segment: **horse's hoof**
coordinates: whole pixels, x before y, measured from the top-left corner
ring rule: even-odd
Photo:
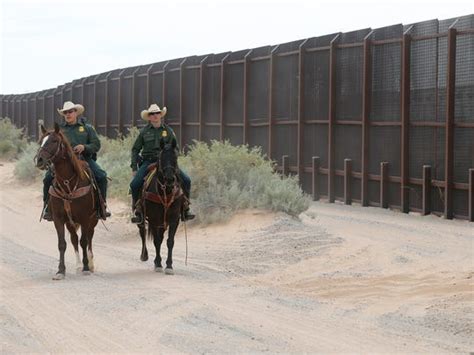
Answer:
[[[82,274],[86,276],[91,275],[91,271],[89,270],[84,270],[83,269]]]
[[[161,272],[159,273],[163,272],[163,268],[161,267],[155,267],[154,270],[156,272]]]
[[[65,278],[65,274],[61,273],[58,273],[54,275],[52,279],[53,280],[63,280]]]
[[[168,275],[174,275],[174,272],[172,268],[168,268],[168,266],[165,270],[165,274]]]
[[[141,255],[140,260],[144,262],[148,260],[148,256],[142,256]]]

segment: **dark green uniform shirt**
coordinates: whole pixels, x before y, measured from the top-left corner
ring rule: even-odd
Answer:
[[[131,157],[131,167],[134,172],[138,169],[138,159],[140,151],[142,151],[142,156],[144,160],[154,160],[158,158],[160,147],[160,139],[163,139],[165,144],[170,143],[173,138],[176,139],[176,136],[172,128],[165,124],[163,124],[157,128],[156,128],[150,123],[142,128],[132,148]]]
[[[86,123],[84,119],[82,118],[77,120],[77,123],[73,125],[69,125],[64,121],[60,124],[61,130],[68,140],[72,147],[81,144],[85,146],[83,154],[85,158],[93,158],[98,151],[99,151],[101,146],[100,141],[96,132],[92,125]]]

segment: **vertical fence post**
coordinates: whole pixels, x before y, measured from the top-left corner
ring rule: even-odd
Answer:
[[[198,119],[199,123],[198,134],[198,140],[202,142],[203,120],[203,108],[204,110],[203,100],[204,82],[205,74],[207,70],[207,62],[209,58],[209,56],[207,56],[201,60],[200,65],[199,86],[199,108]]]
[[[474,169],[469,169],[469,178],[468,199],[468,215],[469,221],[474,222]]]
[[[109,106],[109,98],[110,80],[110,76],[112,73],[112,71],[106,75],[105,80],[105,101],[104,105],[105,109],[104,108],[105,114],[105,129],[104,127],[106,137],[110,137],[109,134],[110,125]],[[133,101],[134,91],[132,91],[132,99]]]
[[[445,158],[445,202],[444,217],[447,219],[453,219],[453,214],[453,165],[454,152],[453,154],[454,140],[454,118],[455,96],[455,80],[456,58],[456,28],[449,28],[448,33],[448,54],[446,90],[446,111]]]
[[[146,97],[147,99],[146,104],[147,108],[151,103],[152,98],[151,97],[151,93],[152,73],[151,73],[153,66],[153,64],[151,64],[148,68],[146,72]]]
[[[335,199],[335,133],[334,135],[335,125],[336,93],[336,43],[339,35],[336,36],[330,43],[330,52],[329,75],[329,95],[328,140],[328,199],[330,203],[334,203]]]
[[[97,122],[97,100],[98,102],[97,93],[98,79],[100,76],[101,75],[96,75],[94,79],[93,92],[94,93],[93,98],[94,98],[93,103],[94,108],[93,109],[94,114],[93,117],[93,124],[96,128]]]
[[[381,162],[380,165],[380,207],[384,208],[388,208],[388,177],[388,162]]]
[[[410,31],[408,30],[403,34],[402,47],[402,67],[401,90],[401,169],[401,210],[404,214],[409,212],[409,165],[408,161],[409,157],[409,139],[410,107],[410,63],[411,41],[411,36],[406,32]]]
[[[231,53],[229,53],[221,60],[220,77],[220,103],[219,107],[220,111],[219,113],[220,121],[220,126],[219,137],[220,141],[224,141],[224,129],[225,125],[224,114],[224,108],[225,92],[224,94],[225,86],[225,76],[226,62]]]
[[[248,90],[249,74],[250,56],[253,50],[252,49],[248,51],[244,57],[243,72],[243,129],[243,144],[248,144],[248,132],[249,128],[248,109]]]
[[[297,149],[297,168],[298,178],[301,186],[302,182],[302,177],[304,172],[303,161],[304,137],[303,133],[304,125],[304,78],[305,72],[304,59],[305,49],[309,39],[305,39],[299,46],[298,61],[298,124]]]
[[[312,156],[312,197],[313,201],[319,201],[320,197],[319,190],[319,173],[320,161],[320,157],[316,156]]]
[[[282,173],[284,176],[288,176],[289,174],[289,156],[287,155],[283,155],[282,158]]]
[[[424,165],[423,168],[423,175],[422,196],[422,215],[427,215],[431,213],[431,166],[429,165]]]
[[[352,204],[352,160],[350,159],[345,159],[344,162],[344,202],[347,206]]]
[[[361,184],[361,206],[368,206],[368,181],[369,159],[369,133],[370,128],[369,123],[369,119],[371,107],[371,90],[372,68],[372,60],[371,43],[370,36],[374,33],[371,31],[364,39],[364,44],[363,49],[364,53],[363,70],[363,87],[362,94],[363,92],[362,105],[362,164],[361,171],[362,169]]]
[[[133,71],[132,76],[132,123],[131,121],[132,127],[136,125],[136,117],[139,110],[137,106],[137,102],[138,100],[136,99],[137,95],[138,95],[136,81],[137,83],[137,73],[140,68],[138,67]]]
[[[274,71],[274,63],[276,58],[275,54],[279,47],[278,45],[272,50],[271,50],[269,62],[269,77],[268,100],[268,155],[269,159],[271,159],[273,151],[274,122],[273,117],[273,93]]]
[[[168,61],[167,61],[162,70],[163,72],[162,89],[162,93],[161,104],[163,107],[166,106],[166,101],[167,97],[166,96],[166,90],[167,72],[167,67],[168,67],[170,62]]]
[[[185,57],[181,62],[179,66],[180,66],[180,74],[179,107],[179,124],[180,130],[179,141],[179,145],[183,150],[184,148],[183,144],[184,140],[184,122],[183,118],[184,96],[184,77],[185,63],[189,57]]]

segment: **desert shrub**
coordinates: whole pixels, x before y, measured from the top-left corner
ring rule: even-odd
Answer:
[[[246,145],[238,146],[233,146],[228,142],[221,142],[213,141],[209,144],[195,141],[186,156],[180,157],[180,165],[190,176],[193,182],[192,189],[193,208],[197,215],[198,221],[202,223],[210,223],[223,220],[232,215],[236,210],[244,208],[254,208],[285,212],[291,215],[297,215],[307,209],[309,205],[309,199],[300,188],[296,177],[283,177],[274,171],[273,163],[266,159],[260,148],[250,148]]]
[[[31,142],[27,144],[25,149],[21,152],[17,161],[15,164],[14,173],[16,177],[20,180],[24,182],[32,182],[36,179],[45,173],[41,171],[35,166],[34,159],[38,149],[38,144],[34,142]]]
[[[13,124],[9,118],[0,118],[0,158],[7,159],[17,158],[21,152],[25,149],[27,145],[27,141],[23,133],[23,129],[18,128]]]
[[[107,173],[111,180],[108,185],[108,196],[114,197],[123,200],[128,200],[128,196],[129,184],[132,179],[130,165],[131,153],[131,149],[136,138],[138,136],[139,130],[134,127],[129,132],[127,135],[119,135],[116,139],[112,139],[104,137],[100,137],[101,143],[101,149],[98,155],[98,163]]]

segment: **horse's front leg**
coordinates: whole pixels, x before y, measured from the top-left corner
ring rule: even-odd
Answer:
[[[168,252],[168,257],[167,257],[165,273],[169,275],[175,274],[174,273],[172,265],[172,255],[174,244],[174,238],[179,224],[179,220],[178,222],[171,224],[170,223],[169,229],[167,242]]]
[[[62,221],[56,220],[54,222],[58,237],[58,246],[60,257],[58,271],[53,277],[53,280],[61,280],[65,278],[65,269],[66,271],[64,257],[67,245],[66,243],[65,236],[65,229],[64,224]]]
[[[87,231],[81,228],[81,236],[80,243],[83,253],[83,270],[82,268],[83,274],[88,275],[90,274],[89,262],[88,255],[88,246],[89,238],[87,234]]]
[[[153,239],[156,251],[156,256],[154,261],[155,267],[155,271],[158,272],[162,272],[163,270],[161,263],[162,259],[160,254],[161,246],[163,240],[164,232],[163,228],[162,227],[150,226],[152,225],[149,226],[151,234],[153,235]]]
[[[142,261],[147,261],[148,259],[148,253],[146,245],[146,230],[145,225],[144,223],[138,225],[140,235],[142,242],[142,249],[140,259]]]

